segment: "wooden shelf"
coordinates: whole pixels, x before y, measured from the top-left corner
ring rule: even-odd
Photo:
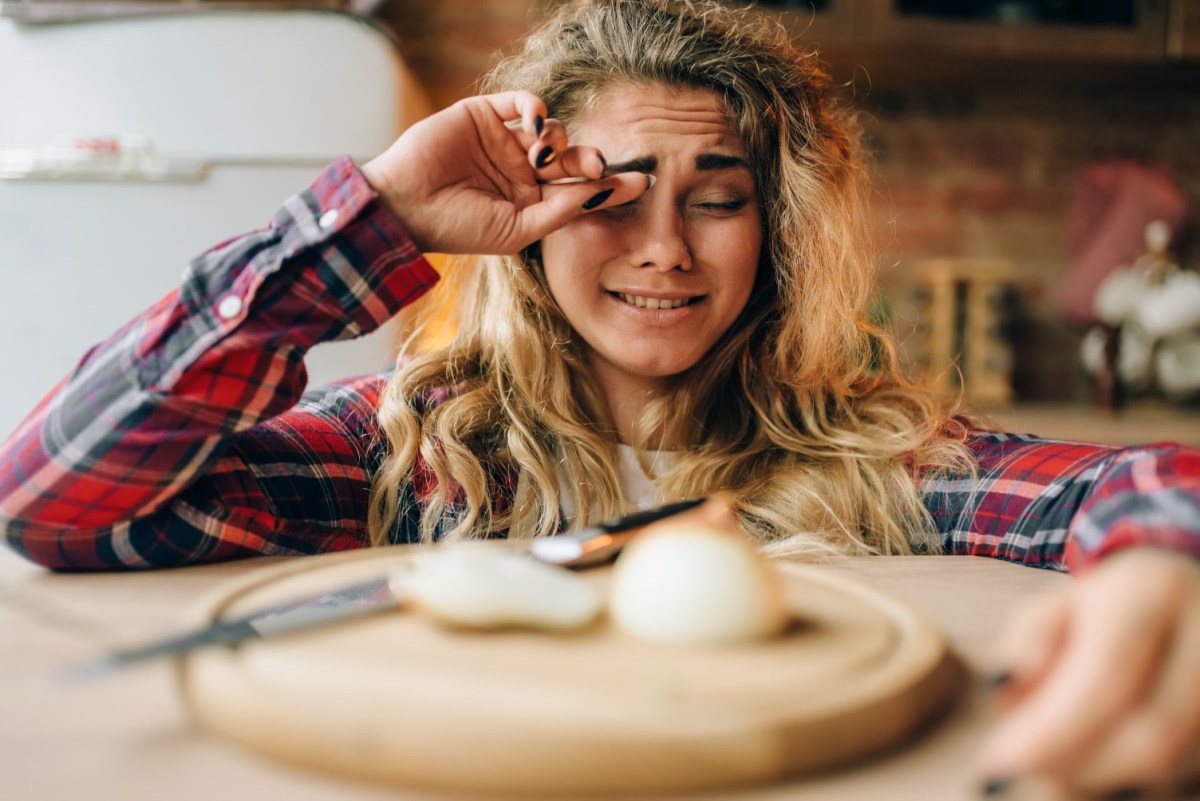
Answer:
[[[761,10],[777,16],[798,40],[826,49],[848,47],[869,51],[896,50],[906,54],[954,53],[1004,61],[1043,59],[1059,63],[1165,64],[1200,59],[1200,0],[1137,0],[1133,25],[1076,23],[1030,19],[962,19],[899,11],[895,3],[882,0],[830,0],[815,10],[802,0],[759,0]]]

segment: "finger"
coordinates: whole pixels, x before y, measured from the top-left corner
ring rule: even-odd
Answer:
[[[527,151],[543,136],[547,126],[546,116],[547,110],[543,101],[534,94],[522,90],[474,97],[461,101],[475,118],[481,143],[497,165],[508,164],[500,170],[513,175],[520,175],[523,182],[533,183],[537,178],[531,169],[527,174],[504,156],[512,144],[516,145],[515,153]]]
[[[536,141],[527,145],[530,162],[537,169],[539,180],[550,182],[573,178],[600,179],[607,168],[607,164],[599,149],[589,146],[569,146],[567,130],[560,121],[552,119],[546,121],[543,131]]]
[[[530,162],[539,173],[539,177],[545,180],[554,180],[566,176],[561,171],[559,162],[561,157],[568,148],[568,138],[565,127],[561,122],[552,119],[545,121],[541,135],[528,148],[528,155]]]
[[[601,179],[608,166],[600,150],[589,146],[582,147],[569,147],[564,151],[547,167],[538,171],[538,177],[544,181],[555,181],[580,178],[591,179]]]
[[[1142,587],[1136,603],[1130,603],[1130,587],[1110,581],[1088,582],[1086,588],[1081,581],[1073,594],[1069,633],[1064,640],[1062,651],[1043,678],[998,726],[980,756],[983,770],[990,776],[1015,776],[1033,774],[1070,778],[1084,761],[1088,750],[1123,714],[1140,702],[1164,639],[1163,605],[1154,588]]]
[[[1071,586],[1067,585],[1055,592],[1044,593],[1022,604],[1010,617],[995,648],[995,662],[999,667],[998,675],[1003,681],[1003,700],[1013,704],[1041,681],[1061,651],[1069,619]]]
[[[1131,788],[1165,789],[1189,779],[1200,778],[1200,684],[1197,680],[1196,668],[1200,663],[1200,601],[1193,597],[1187,607],[1181,609],[1174,638],[1164,653],[1164,662],[1152,691],[1144,702],[1111,736],[1092,752],[1080,772],[1078,783],[1084,789],[1107,792],[1122,791]]]
[[[529,241],[536,241],[585,213],[625,203],[635,199],[648,190],[653,183],[653,176],[636,172],[628,172],[614,175],[599,181],[573,182],[543,185],[543,200],[522,210],[520,224],[523,238]]]
[[[536,95],[527,91],[519,90],[475,97],[463,102],[478,102],[486,104],[500,119],[507,122],[520,120],[519,130],[531,138],[540,136],[545,126],[545,122],[548,112],[544,102]]]

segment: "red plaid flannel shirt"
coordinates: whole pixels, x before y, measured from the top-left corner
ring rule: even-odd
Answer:
[[[365,546],[369,484],[384,455],[373,415],[385,376],[369,376],[303,392],[306,381],[302,358],[318,342],[356,336],[376,328],[438,280],[436,274],[348,159],[341,159],[285,204],[267,227],[218,246],[194,259],[181,286],[88,353],[73,374],[34,410],[0,450],[0,528],[12,549],[41,564],[58,569],[103,569],[165,566],[259,555],[304,554]],[[978,476],[926,478],[921,489],[947,553],[985,555],[1060,569],[1085,563],[1112,549],[1149,544],[1200,553],[1200,453],[1172,444],[1123,449],[980,431],[970,438],[981,468]],[[398,543],[417,539],[417,519],[402,517],[392,535]],[[512,491],[499,479],[497,493]]]

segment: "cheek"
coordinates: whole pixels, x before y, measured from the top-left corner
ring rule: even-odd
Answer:
[[[583,217],[543,238],[541,248],[543,268],[549,290],[561,306],[584,287],[595,283],[599,267],[606,257],[605,246],[611,244],[611,238],[604,235],[599,227]]]
[[[713,254],[713,263],[725,265],[726,270],[725,279],[728,286],[743,302],[748,298],[755,283],[760,265],[761,249],[761,233],[756,225],[739,226],[732,230],[726,230],[709,242],[710,248],[708,252]]]
[[[542,264],[547,288],[553,298],[562,306],[563,299],[571,296],[569,286],[574,272],[569,267],[574,261],[570,240],[552,241],[549,236],[542,241]]]

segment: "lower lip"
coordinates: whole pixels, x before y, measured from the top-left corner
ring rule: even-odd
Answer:
[[[691,301],[682,306],[672,309],[651,309],[647,307],[641,307],[628,303],[608,293],[607,298],[619,307],[622,313],[643,324],[658,326],[665,326],[686,320],[697,312],[697,307],[703,303],[703,299]]]

